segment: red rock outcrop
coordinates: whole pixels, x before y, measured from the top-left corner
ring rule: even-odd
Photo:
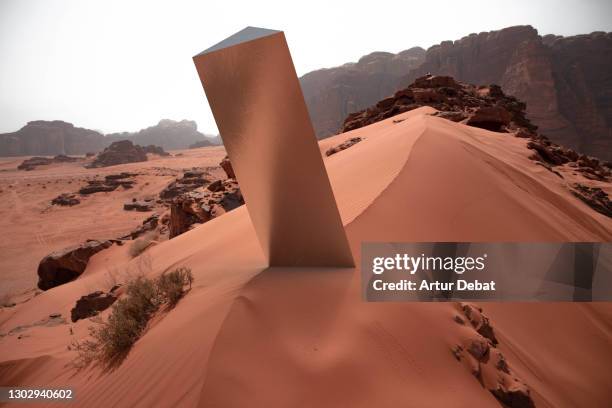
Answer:
[[[39,166],[48,165],[56,163],[75,162],[79,160],[79,158],[66,156],[67,155],[58,155],[52,158],[44,157],[38,157],[36,156],[29,159],[24,160],[17,168],[20,170],[24,170],[29,171],[34,169]]]
[[[541,37],[532,26],[517,26],[495,31],[472,34],[455,41],[446,41],[431,47],[425,52],[416,53],[411,63],[394,65],[397,71],[390,70],[384,63],[366,63],[367,71],[358,67],[359,63],[308,73],[300,79],[317,136],[324,137],[334,133],[341,128],[341,121],[350,114],[372,105],[428,73],[451,76],[461,81],[479,84],[500,84],[507,94],[526,102],[528,116],[541,132],[555,142],[584,154],[597,156],[612,161],[612,82],[608,73],[612,68],[612,33],[599,32],[569,37],[549,35]],[[393,60],[401,55],[375,53],[364,58],[364,62],[374,59]],[[393,83],[392,76],[403,70],[402,76]],[[418,99],[427,98],[427,92],[416,95]]]
[[[97,291],[84,296],[77,300],[75,307],[71,309],[71,321],[75,322],[79,320],[95,316],[100,312],[107,309],[109,307],[118,299],[111,289],[111,292],[107,293],[101,291]]]
[[[409,87],[398,91],[393,95],[362,111],[356,112],[347,117],[342,128],[343,132],[350,131],[394,116],[401,113],[423,106],[431,106],[443,113],[442,117],[455,121],[463,121],[468,125],[500,132],[516,131],[520,129],[526,132],[535,132],[536,128],[525,116],[525,104],[512,97],[505,95],[499,86],[494,85],[478,87],[473,85],[456,82],[452,77],[427,75],[416,79]]]
[[[83,273],[91,256],[113,245],[110,241],[105,241],[89,240],[82,244],[51,253],[45,257],[40,261],[37,273],[39,277],[38,283],[38,287],[43,290],[47,290],[73,280]]]
[[[146,151],[141,146],[133,144],[130,140],[123,140],[121,141],[113,142],[110,146],[104,149],[88,167],[92,168],[105,167],[121,164],[147,161]]]
[[[172,238],[189,230],[195,225],[201,224],[232,210],[244,204],[244,200],[239,187],[235,179],[228,179],[221,181],[220,185],[212,183],[214,192],[209,188],[202,190],[192,191],[173,198],[170,208],[169,238]]]

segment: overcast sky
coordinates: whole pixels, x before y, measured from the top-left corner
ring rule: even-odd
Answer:
[[[512,25],[531,24],[543,34],[571,35],[596,31],[612,31],[612,0],[414,1],[317,1],[224,1],[0,0],[0,132],[15,131],[32,119],[59,119],[104,132],[133,131],[157,123],[161,118],[197,120],[200,131],[213,134],[217,131],[191,58],[197,53],[248,25],[283,30],[287,38],[298,74],[355,60],[372,51],[397,52],[413,46],[427,47],[449,39],[454,40],[474,32],[495,30]]]

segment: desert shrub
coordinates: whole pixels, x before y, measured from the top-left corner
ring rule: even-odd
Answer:
[[[133,258],[138,256],[144,252],[151,244],[156,238],[156,233],[148,233],[133,241],[129,249],[129,253]]]
[[[193,276],[189,268],[182,267],[170,272],[165,272],[158,278],[157,283],[162,298],[167,299],[167,301],[170,306],[174,306],[185,293],[185,286],[189,286],[190,289],[193,281]]]
[[[161,305],[166,304],[171,307],[175,306],[185,292],[185,286],[191,287],[193,277],[190,269],[182,267],[170,272],[166,272],[156,279],[151,279],[141,276],[128,283],[125,296],[114,303],[107,321],[101,321],[95,326],[89,328],[90,339],[79,342],[73,342],[72,346],[77,352],[75,366],[80,369],[93,361],[98,361],[108,365],[112,365],[126,355],[136,341],[140,338],[152,316],[157,312]]]

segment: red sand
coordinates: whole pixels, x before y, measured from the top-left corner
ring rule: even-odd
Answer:
[[[175,309],[155,321],[118,368],[106,373],[95,367],[78,372],[66,367],[76,354],[66,349],[71,340],[86,337],[88,320],[53,327],[39,326],[24,331],[22,339],[13,334],[0,338],[0,381],[3,385],[75,387],[76,406],[97,407],[200,406],[204,407],[337,406],[364,407],[500,407],[499,403],[451,353],[451,348],[472,336],[471,328],[453,322],[459,306],[454,303],[362,303],[358,269],[267,269],[246,209],[242,207],[180,236],[150,248],[142,257],[130,260],[126,246],[112,248],[95,255],[82,278],[46,292],[18,306],[0,311],[0,333],[43,319],[57,311],[66,317],[79,296],[108,286],[108,270],[115,270],[119,278],[142,272],[153,277],[174,266],[189,266],[195,275],[194,287]],[[366,140],[324,160],[357,264],[361,241],[611,241],[612,220],[592,210],[569,193],[563,180],[529,160],[525,140],[460,125],[427,115],[434,110],[423,108],[320,142],[321,151],[357,135]],[[612,303],[588,304],[516,304],[482,303],[500,342],[499,347],[514,372],[529,386],[537,407],[609,407],[612,378]],[[563,176],[572,179],[571,169],[562,169]],[[609,191],[609,185],[588,181]]]

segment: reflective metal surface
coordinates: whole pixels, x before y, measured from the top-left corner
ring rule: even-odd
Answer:
[[[225,146],[233,166],[261,245],[269,260],[270,266],[353,266],[353,259],[315,136],[286,41],[283,32],[249,27],[194,57],[196,67]]]

